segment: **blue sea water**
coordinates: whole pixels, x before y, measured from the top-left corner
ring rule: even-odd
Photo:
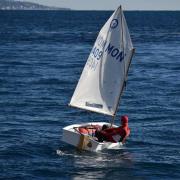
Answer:
[[[0,11],[0,179],[109,179],[164,179],[180,179],[180,77],[180,11],[145,12],[141,11],[125,12],[126,17],[136,52],[130,70],[126,89],[123,95],[116,119],[116,123],[119,124],[119,116],[125,114],[129,115],[129,123],[131,130],[131,135],[123,150],[113,150],[96,153],[80,152],[61,141],[63,127],[74,123],[94,121],[109,121],[109,117],[67,107],[91,48],[100,29],[112,12],[104,11],[30,11]]]

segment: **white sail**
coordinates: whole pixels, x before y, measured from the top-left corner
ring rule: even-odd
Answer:
[[[70,105],[76,107],[92,111],[109,115],[114,116],[117,108],[120,96],[123,90],[124,84],[126,80],[129,67],[133,52],[133,47],[124,15],[120,6],[112,15],[108,20],[101,30],[92,49],[78,83],[74,93],[70,102]]]

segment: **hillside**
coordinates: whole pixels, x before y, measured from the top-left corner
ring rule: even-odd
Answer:
[[[11,0],[0,0],[0,10],[71,10],[67,8],[64,8],[52,7],[41,5],[36,3],[26,2]]]

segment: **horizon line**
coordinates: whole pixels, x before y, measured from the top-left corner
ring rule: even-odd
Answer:
[[[114,9],[107,10],[95,9],[75,9],[67,8],[63,9],[64,8],[60,9],[0,9],[0,11],[114,11]],[[156,9],[157,10],[151,9],[153,10],[149,9],[146,9],[132,10],[123,9],[123,11],[180,11],[180,10],[169,9],[165,10],[167,9],[158,9],[160,10]]]

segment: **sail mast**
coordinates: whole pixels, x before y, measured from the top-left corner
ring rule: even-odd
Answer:
[[[124,50],[123,35],[123,26],[122,19],[123,21],[122,16],[122,7],[120,4],[120,8],[119,6],[120,10],[121,20],[121,41],[119,42],[122,42],[122,46],[123,58],[124,56]],[[117,102],[116,109],[112,118],[111,125],[111,127],[114,123],[115,118],[118,108],[118,107],[120,103],[120,99],[122,94],[122,89],[119,94],[118,101]],[[124,68],[124,74],[125,72],[125,67]],[[125,62],[124,65],[125,66]],[[124,84],[123,85],[124,87]]]
[[[126,86],[127,77],[126,72],[126,67],[125,67],[126,65],[124,60],[123,59],[124,69],[123,67],[124,73],[124,78],[123,85],[119,94],[118,100],[117,102],[116,109],[112,118],[111,125],[114,124],[114,120],[118,109],[120,103],[120,99],[122,95],[123,91]],[[124,32],[123,23],[123,15],[122,6],[119,7],[121,12],[120,15],[121,13],[121,37],[123,57],[125,57],[124,48],[124,34],[123,30]],[[135,52],[135,47],[134,49],[133,47],[132,52],[130,56],[130,61],[128,65],[127,74],[128,74],[129,69],[132,59],[133,56]]]

